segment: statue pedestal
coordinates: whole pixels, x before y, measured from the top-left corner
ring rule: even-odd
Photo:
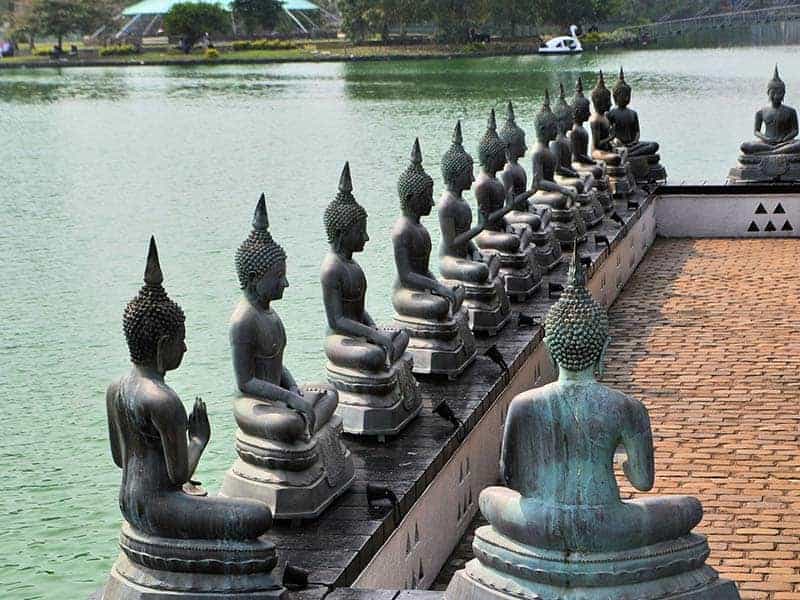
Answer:
[[[412,372],[413,368],[413,357],[407,353],[390,367],[380,372],[374,373],[337,366],[328,360],[327,367],[328,380],[339,393],[339,402],[336,412],[343,420],[344,431],[348,434],[383,437],[397,434],[421,411],[422,403],[417,384]]]
[[[783,183],[800,182],[800,154],[769,154],[767,155],[740,155],[736,166],[729,171],[728,182],[735,184],[762,183]]]
[[[562,253],[561,243],[556,238],[552,227],[548,227],[547,229],[533,232],[532,237],[532,246],[534,259],[539,266],[545,271],[550,271],[561,263]],[[548,209],[548,222],[551,220],[550,212]]]
[[[394,324],[397,328],[406,330],[410,337],[408,348],[413,357],[413,372],[419,374],[442,375],[454,379],[472,363],[476,355],[475,339],[470,329],[467,314],[460,310],[447,321],[433,321],[395,314]]]
[[[618,199],[620,198],[624,199],[632,194],[636,191],[636,186],[635,181],[630,171],[629,163],[625,161],[624,165],[616,166],[607,165],[607,171],[609,182],[609,186],[613,197]]]
[[[342,418],[335,414],[326,425],[307,442],[286,443],[252,436],[237,429],[236,448],[238,457],[224,479],[220,494],[224,496],[256,499],[268,505],[275,519],[312,519],[317,517],[339,496],[349,488],[355,478],[353,458],[341,439]]]
[[[630,550],[611,552],[581,553],[532,548],[518,543],[498,533],[489,525],[476,530],[474,545],[476,558],[454,576],[446,593],[446,600],[739,600],[739,595],[733,582],[719,579],[718,573],[704,564],[710,550],[704,537],[692,534],[670,541]]]
[[[494,336],[509,322],[511,317],[509,300],[502,283],[498,280],[481,284],[453,280],[443,279],[442,284],[452,287],[456,285],[462,285],[466,294],[461,308],[467,312],[468,326],[473,333]]]
[[[103,600],[273,600],[287,600],[288,592],[277,583],[270,572],[278,563],[274,545],[265,538],[250,542],[214,540],[174,539],[149,536],[134,530],[128,523],[124,523],[120,537],[121,552],[113,567],[102,594]]]
[[[535,293],[542,283],[541,274],[533,266],[532,253],[529,257],[528,253],[516,253],[512,254],[500,252],[489,248],[481,248],[481,252],[487,255],[496,255],[500,265],[498,275],[508,297],[513,300],[520,301],[527,299]]]
[[[574,206],[566,209],[552,209],[552,217],[551,224],[552,230],[556,239],[563,249],[570,249],[576,242],[580,244],[586,241],[586,226],[580,213],[578,207]]]
[[[590,193],[579,195],[577,202],[581,216],[587,228],[592,228],[601,224],[605,215],[605,211],[603,206],[598,199],[598,197],[593,189]]]

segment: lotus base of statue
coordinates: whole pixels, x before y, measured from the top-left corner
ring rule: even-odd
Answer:
[[[476,558],[454,576],[444,597],[449,600],[738,600],[740,596],[733,582],[721,579],[713,569],[704,564],[710,550],[705,537],[694,534],[640,548],[620,551],[584,553],[532,548],[499,533],[489,525],[476,530],[473,546]]]
[[[541,273],[533,258],[532,253],[525,252],[511,253],[498,252],[487,248],[480,249],[487,256],[496,255],[500,265],[498,276],[509,299],[513,301],[523,301],[533,295],[539,288],[542,282]]]
[[[787,183],[800,182],[800,154],[767,154],[759,155],[740,155],[736,166],[729,171],[728,182],[734,184],[767,183]]]
[[[123,524],[120,538],[120,554],[113,566],[101,597],[107,600],[285,600],[289,593],[277,583],[271,573],[277,562],[275,546],[265,538],[247,542],[222,540],[178,539],[150,536],[137,531],[127,522]]]
[[[491,336],[495,335],[511,320],[510,304],[503,284],[497,279],[483,284],[444,279],[442,284],[452,287],[460,284],[464,289],[465,297],[461,307],[466,311],[468,320],[468,327],[475,334]]]
[[[407,350],[413,357],[413,374],[445,376],[455,380],[474,360],[477,353],[473,334],[469,327],[469,321],[466,312],[459,310],[449,319],[442,321],[417,318],[395,314],[394,326],[407,332],[410,338]]]
[[[334,415],[325,426],[313,435],[310,440],[289,443],[253,436],[237,430],[235,445],[238,457],[224,479],[220,494],[225,496],[256,499],[268,505],[276,520],[315,519],[337,498],[349,488],[355,477],[354,463],[350,452],[341,440],[342,418]]]
[[[406,352],[403,357],[395,361],[393,365],[380,372],[371,372],[342,367],[328,361],[327,366],[328,379],[338,392],[339,402],[336,412],[342,419],[345,432],[352,435],[375,436],[380,439],[397,434],[411,422],[421,411],[422,403],[417,384],[413,374],[413,356]]]

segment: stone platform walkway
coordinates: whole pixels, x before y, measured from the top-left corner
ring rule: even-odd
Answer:
[[[703,502],[706,514],[699,530],[709,537],[712,553],[709,563],[738,584],[743,599],[800,600],[800,278],[798,274],[800,242],[789,240],[658,240],[653,246],[610,311],[612,341],[603,382],[645,401],[650,412],[656,447],[656,483],[653,494],[693,494]],[[436,582],[435,589],[445,588],[453,571],[470,558],[471,529]],[[633,490],[629,486],[621,488],[627,498]]]

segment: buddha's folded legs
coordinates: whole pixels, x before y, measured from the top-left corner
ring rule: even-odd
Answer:
[[[393,306],[395,310],[399,315],[409,317],[430,320],[442,321],[447,319],[449,315],[449,302],[444,298],[433,294],[427,291],[412,290],[407,288],[399,288],[394,291],[392,299]]]
[[[513,234],[502,232],[484,230],[476,239],[478,246],[482,248],[491,249],[504,253],[514,254],[519,252],[521,244],[520,238]]]
[[[568,550],[579,552],[612,551],[636,548],[678,538],[690,532],[702,519],[702,507],[696,499],[684,496],[664,497],[594,506],[545,504],[534,498],[524,498],[518,493],[507,488],[491,487],[482,492],[480,498],[481,512],[498,532],[518,542],[540,548]]]
[[[269,508],[262,502],[243,498],[211,497],[193,496],[180,491],[162,493],[151,499],[145,508],[145,523],[132,524],[144,533],[164,537],[187,539],[202,539],[253,540],[270,528],[272,517]]]
[[[655,142],[639,141],[627,146],[629,156],[644,156],[658,153],[659,148],[659,144]]]
[[[443,278],[452,280],[461,281],[469,283],[484,284],[489,280],[489,267],[487,263],[451,256],[443,256],[440,261],[440,272]]]
[[[244,396],[236,399],[234,403],[234,415],[238,426],[246,434],[263,439],[273,440],[287,443],[291,443],[306,438],[307,426],[305,420],[297,411],[291,409],[281,402]],[[328,412],[327,401],[328,396],[333,396],[333,410],[336,405],[336,395],[328,394],[317,404],[323,404],[321,412]],[[317,423],[324,424],[330,417],[332,409],[326,419],[318,412]]]
[[[613,152],[609,152],[601,150],[594,150],[592,153],[592,158],[596,160],[600,160],[611,166],[620,166],[622,162],[622,156],[618,154]]]
[[[340,367],[377,372],[386,368],[387,358],[384,349],[362,338],[357,338],[336,334],[327,335],[325,343],[325,352],[327,357],[331,362]]]

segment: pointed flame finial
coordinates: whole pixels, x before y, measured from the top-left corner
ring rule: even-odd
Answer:
[[[773,80],[777,81],[781,81],[779,74],[778,64],[776,63],[774,70],[773,79]]]
[[[624,67],[620,66],[619,75],[619,79],[621,82],[625,82],[625,78],[623,68]]]
[[[585,286],[586,281],[584,269],[578,249],[578,244],[576,240],[573,247],[572,260],[569,271],[568,278],[568,285],[569,285],[575,288],[581,288]]]
[[[339,191],[345,193],[349,193],[353,191],[351,176],[350,172],[349,161],[344,165],[340,178],[338,187]]]
[[[496,124],[496,119],[495,112],[494,108],[492,108],[488,119],[487,128],[492,131],[495,131],[497,127]]]
[[[549,90],[550,89],[545,89],[544,99],[542,107],[543,112],[544,111],[550,111],[551,109]]]
[[[576,93],[581,94],[582,94],[584,90],[581,76],[578,76],[576,84]]]
[[[597,87],[600,88],[605,87],[605,83],[604,76],[602,69],[599,72],[599,76],[597,84]]]
[[[163,274],[160,265],[156,243],[154,236],[151,236],[149,246],[146,267],[144,275],[144,281],[147,286],[160,286],[163,281]]]
[[[269,222],[266,204],[265,194],[263,192],[259,199],[255,210],[252,224],[254,230],[259,230],[266,231],[269,227]]]
[[[411,156],[411,160],[412,164],[417,165],[422,165],[422,155],[419,140],[419,138],[416,138],[414,144],[412,148]]]
[[[460,120],[458,120],[454,129],[453,137],[452,139],[452,143],[458,145],[462,145],[463,143],[462,129]]]
[[[513,104],[510,100],[507,105],[507,121],[512,123],[515,122],[515,115],[514,111]]]
[[[559,82],[559,98],[564,101],[565,101],[565,92],[564,88],[563,83]]]

